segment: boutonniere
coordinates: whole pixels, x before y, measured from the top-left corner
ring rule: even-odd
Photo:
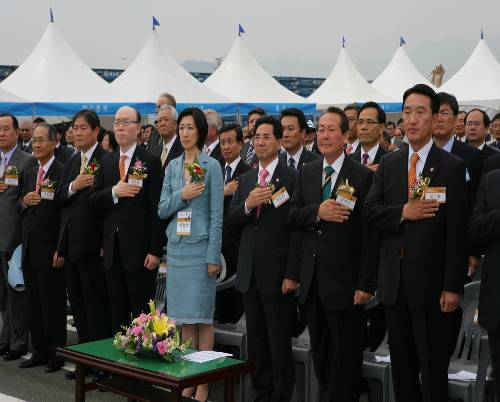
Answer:
[[[419,199],[423,199],[426,190],[430,183],[430,178],[428,177],[423,178],[421,174],[419,177],[411,187],[410,190],[410,199],[413,200]]]
[[[336,202],[346,207],[350,210],[354,210],[354,208],[356,203],[357,197],[354,196],[355,188],[350,184],[348,179],[340,180],[340,183],[336,191]]]
[[[202,167],[197,159],[196,158],[193,162],[185,164],[185,168],[187,171],[191,179],[191,182],[196,183],[204,182],[205,176],[206,171],[208,170]]]
[[[276,187],[275,189],[275,184],[270,181],[269,183],[268,183],[264,186],[262,186],[258,183],[256,183],[256,188],[267,188],[271,190],[272,194],[274,194]],[[264,203],[266,204],[270,204],[272,203],[272,199],[271,198]]]
[[[49,200],[53,200],[54,198],[55,190],[57,183],[57,181],[53,181],[49,178],[45,179],[39,183],[40,193],[41,199]]]
[[[95,175],[96,172],[100,165],[99,164],[97,160],[97,159],[94,158],[90,163],[88,163],[84,170],[84,174]]]
[[[17,187],[19,183],[19,173],[16,166],[12,165],[8,165],[10,166],[7,166],[4,172],[4,181],[8,186],[12,186]]]
[[[143,186],[143,180],[147,178],[148,174],[147,175],[148,170],[145,163],[138,159],[137,159],[134,164],[129,167],[128,183],[138,186],[142,188]]]

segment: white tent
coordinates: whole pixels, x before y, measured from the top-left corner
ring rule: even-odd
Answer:
[[[5,90],[0,88],[0,113],[11,113],[15,115],[32,115],[32,104],[25,100],[16,96],[13,94]]]
[[[111,86],[125,93],[133,94],[136,98],[146,102],[155,103],[161,92],[168,92],[174,95],[178,104],[186,106],[190,105],[216,109],[221,112],[228,112],[232,103],[229,99],[219,94],[202,84],[182,67],[168,50],[162,44],[158,32],[153,28],[143,48],[135,59],[125,71],[112,82]]]
[[[274,113],[286,107],[300,107],[307,112],[314,111],[314,106],[304,98],[288,90],[272,77],[257,61],[240,36],[238,36],[222,64],[218,68],[204,83],[208,87],[224,95],[239,104],[240,112],[244,112],[256,106],[264,107],[269,113]]]
[[[382,93],[401,102],[404,92],[415,85],[421,83],[429,85],[434,89],[436,89],[416,68],[409,58],[403,44],[400,44],[392,59],[380,75],[373,81],[372,86]]]
[[[354,64],[345,47],[342,47],[336,63],[333,69],[327,78],[319,88],[312,94],[308,98],[308,100],[315,102],[320,110],[333,105],[341,107],[354,102],[363,103],[367,101],[373,101],[378,103],[387,111],[399,110],[399,105],[396,100],[384,95],[370,85],[361,75]]]
[[[82,108],[93,108],[101,114],[112,114],[119,103],[132,102],[134,99],[128,98],[113,88],[89,68],[74,52],[59,31],[55,24],[51,22],[46,29],[40,40],[26,60],[9,76],[0,84],[0,88],[4,89],[20,97],[35,103],[36,114],[47,115],[62,115],[71,114]]]
[[[500,110],[500,65],[494,56],[491,52],[484,39],[481,39],[469,58],[457,73],[444,83],[440,90],[455,95],[461,105],[466,108],[481,107],[491,113]]]

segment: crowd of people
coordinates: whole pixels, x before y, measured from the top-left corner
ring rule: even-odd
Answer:
[[[56,356],[56,348],[66,345],[66,305],[68,299],[80,343],[109,338],[143,311],[154,297],[160,260],[166,263],[166,311],[182,328],[182,337],[201,350],[214,349],[214,321],[235,323],[245,314],[248,357],[253,363],[252,396],[257,401],[290,401],[294,384],[291,339],[308,326],[320,401],[359,401],[364,349],[376,350],[388,331],[395,399],[399,402],[442,402],[448,400],[448,366],[456,344],[462,320],[460,297],[467,281],[482,278],[478,322],[488,331],[493,368],[500,369],[500,280],[498,267],[500,255],[500,113],[491,120],[483,110],[460,111],[456,98],[420,83],[404,92],[401,120],[389,122],[382,107],[374,102],[326,108],[315,123],[296,107],[283,110],[277,118],[258,108],[248,112],[247,127],[225,122],[216,111],[187,108],[178,113],[174,96],[164,92],[157,101],[155,125],[141,125],[141,114],[131,107],[121,107],[114,116],[113,131],[104,130],[96,113],[90,109],[77,112],[67,130],[57,130],[41,118],[19,122],[12,114],[0,113],[0,248],[2,269],[0,275],[0,353],[6,361],[20,359],[28,350],[28,335],[33,349],[32,357],[19,363],[21,369],[45,365],[47,372],[59,371],[64,362]],[[9,282],[8,263],[20,245],[24,287],[18,289]],[[226,263],[226,278],[236,274],[235,287],[216,293],[216,280],[221,268],[221,253]],[[206,384],[184,390],[182,394],[206,402],[209,390]],[[376,296],[382,303],[369,311],[362,308]],[[93,372],[98,379],[107,373]]]

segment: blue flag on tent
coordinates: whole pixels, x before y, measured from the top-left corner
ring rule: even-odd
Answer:
[[[53,23],[54,21],[54,17],[53,12],[51,6],[50,9],[50,22]]]
[[[481,30],[481,39],[484,39],[484,33],[482,27]]]
[[[344,36],[342,38],[342,47],[345,47],[346,40]]]
[[[245,31],[241,24],[239,24],[239,30],[238,34],[240,37],[242,33],[245,33]]]
[[[156,26],[160,26],[160,23],[158,19],[154,16],[152,16],[153,30],[155,27]]]
[[[405,43],[406,45],[406,42],[402,36],[400,36],[400,46],[404,45]]]

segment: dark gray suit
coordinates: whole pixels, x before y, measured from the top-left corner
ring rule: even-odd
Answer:
[[[22,179],[24,172],[36,166],[37,162],[35,158],[23,151],[17,146],[6,165],[16,167],[19,174],[19,183],[17,187],[9,186],[4,192],[0,193],[0,222],[2,222],[2,228],[0,235],[1,270],[0,277],[0,310],[2,318],[2,326],[0,334],[0,347],[8,346],[13,351],[27,351],[28,333],[28,313],[27,306],[28,302],[26,291],[17,292],[9,286],[7,280],[7,262],[15,248],[21,243],[21,217],[18,211],[18,204],[20,199],[22,187]]]

